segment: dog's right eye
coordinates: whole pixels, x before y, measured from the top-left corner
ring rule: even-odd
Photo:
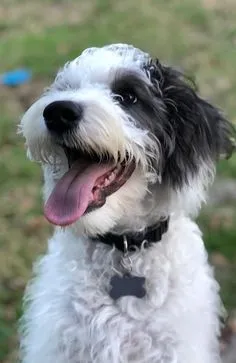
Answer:
[[[138,101],[137,96],[133,93],[135,92],[129,91],[122,91],[124,92],[120,92],[116,94],[115,94],[113,98],[117,101],[122,105],[127,106],[134,104]]]

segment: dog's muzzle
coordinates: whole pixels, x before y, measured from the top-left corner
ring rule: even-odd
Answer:
[[[135,160],[123,159],[115,160],[106,150],[99,154],[95,151],[88,148],[86,151],[79,148],[69,147],[64,142],[64,134],[68,136],[73,129],[77,128],[83,116],[83,108],[80,103],[64,100],[51,102],[44,110],[43,115],[45,124],[55,143],[63,149],[67,158],[68,164],[68,169],[59,181],[57,180],[51,194],[46,202],[44,210],[46,218],[53,224],[61,226],[68,226],[75,222],[85,214],[104,205],[107,197],[116,192],[131,176],[136,166]]]

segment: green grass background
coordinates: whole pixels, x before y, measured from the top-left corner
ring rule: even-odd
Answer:
[[[21,300],[26,281],[30,277],[32,262],[38,255],[44,251],[46,238],[50,232],[50,228],[42,217],[40,188],[43,183],[39,167],[26,160],[23,140],[16,133],[17,125],[24,110],[39,95],[42,90],[52,79],[57,69],[66,61],[76,56],[86,47],[117,42],[133,43],[168,63],[181,66],[189,75],[194,76],[202,95],[213,101],[226,111],[231,120],[236,121],[236,21],[236,4],[235,0],[75,0],[0,0],[0,73],[21,66],[31,67],[34,77],[30,84],[16,89],[0,88],[0,190],[1,194],[0,213],[0,362],[12,363],[16,360],[17,350],[16,322],[21,312]],[[217,275],[223,287],[222,293],[225,304],[230,311],[236,306],[236,282],[235,274],[236,252],[236,206],[232,203],[212,209],[205,209],[199,220],[205,234],[205,239],[209,252],[221,258],[221,268]],[[236,178],[236,156],[230,160],[219,164],[218,178]]]

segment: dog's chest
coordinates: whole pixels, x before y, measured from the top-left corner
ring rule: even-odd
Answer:
[[[123,362],[136,363],[138,362],[147,363],[157,362],[157,353],[160,360],[160,362],[168,356],[168,363],[174,362],[175,351],[177,342],[174,331],[168,327],[165,321],[161,320],[159,314],[157,315],[150,299],[146,295],[143,299],[132,296],[125,296],[115,300],[110,297],[108,291],[109,287],[105,286],[101,289],[94,291],[94,286],[87,286],[87,293],[84,292],[84,297],[75,301],[71,301],[70,308],[77,322],[74,327],[70,326],[66,335],[65,348],[67,355],[70,359],[70,363],[89,363],[96,362],[100,363],[107,362],[119,363]],[[72,343],[76,332],[77,344]],[[93,291],[89,291],[91,287]],[[163,330],[165,333],[163,337]],[[65,334],[66,328],[63,333]]]
[[[141,252],[132,255],[132,270],[129,277],[123,275],[123,270],[120,266],[120,254],[108,253],[106,248],[99,248],[81,262],[79,268],[72,271],[73,278],[66,309],[69,314],[74,317],[75,325],[73,330],[70,324],[69,333],[66,334],[65,348],[73,363],[82,362],[112,362],[116,363],[125,362],[138,362],[147,363],[156,362],[156,355],[158,351],[161,359],[168,354],[171,363],[175,348],[173,330],[166,327],[166,322],[162,321],[160,314],[156,314],[157,307],[161,307],[166,297],[168,277],[166,273],[168,267],[163,263],[162,268],[155,272],[154,279],[152,268],[152,258],[149,257],[150,268]],[[136,279],[142,283],[137,290],[142,289],[146,292],[137,298],[134,284]],[[75,344],[68,345],[76,330],[79,352],[74,349]],[[118,287],[120,296],[111,296],[116,288],[116,294]],[[90,361],[85,359],[90,353],[94,358]],[[159,286],[156,286],[156,280],[159,275]],[[78,357],[79,353],[81,361],[71,357]],[[164,329],[165,337],[161,336]],[[113,284],[118,282],[118,286]],[[68,334],[72,337],[68,339]]]
[[[38,273],[38,278],[34,280],[28,297],[33,301],[26,315],[26,331],[31,333],[25,337],[25,344],[30,347],[29,354],[24,363],[51,363],[56,359],[57,363],[175,363],[217,363],[210,358],[218,356],[217,332],[218,328],[217,306],[218,302],[218,288],[215,284],[208,267],[201,239],[198,233],[191,233],[183,239],[178,236],[176,228],[173,240],[166,240],[147,250],[144,254],[140,252],[132,256],[132,274],[145,278],[146,295],[141,298],[126,296],[113,300],[109,294],[111,278],[119,272],[120,255],[105,246],[100,245],[88,252],[79,245],[77,240],[67,239],[65,244],[65,234],[61,234],[52,240],[49,254],[42,259]],[[184,230],[186,235],[186,224]]]

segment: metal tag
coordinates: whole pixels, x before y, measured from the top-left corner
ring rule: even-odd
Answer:
[[[143,298],[146,294],[146,290],[144,285],[145,283],[145,277],[141,277],[132,275],[132,260],[128,248],[128,243],[125,235],[123,240],[124,246],[124,253],[121,259],[120,264],[124,271],[123,275],[117,274],[112,277],[110,281],[111,289],[109,294],[112,299],[116,300],[124,296],[134,296],[138,298]]]
[[[111,278],[110,283],[111,284],[110,297],[116,300],[124,296],[134,296],[138,298],[142,298],[146,295],[146,291],[144,286],[145,282],[145,277],[134,276],[129,273],[127,273],[122,276],[116,275]]]

